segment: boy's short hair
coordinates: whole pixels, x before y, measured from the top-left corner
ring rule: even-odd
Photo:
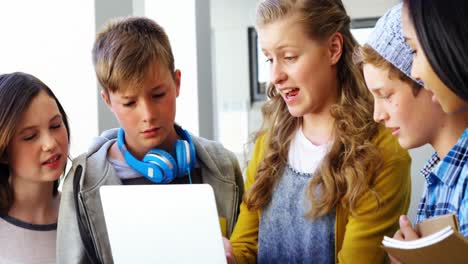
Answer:
[[[402,4],[399,3],[386,12],[377,22],[374,28],[364,46],[357,48],[354,55],[355,62],[361,65],[368,63],[380,68],[389,70],[389,80],[396,77],[400,80],[412,86],[413,94],[416,95],[422,87],[422,82],[411,78],[411,70],[413,59],[412,51],[404,39],[402,28]]]
[[[379,68],[390,71],[388,75],[389,79],[397,78],[402,81],[410,85],[415,96],[418,93],[422,87],[419,83],[416,82],[380,55],[377,51],[367,44],[366,44],[358,48],[355,54],[358,63],[362,65],[365,64],[371,64]]]
[[[168,37],[163,28],[154,21],[144,17],[128,17],[124,18],[120,18],[110,21],[97,35],[92,52],[94,65],[97,78],[106,93],[113,92],[122,91],[123,86],[138,88],[151,70],[155,70],[154,66],[164,66],[168,68],[172,74],[174,71],[174,58]]]

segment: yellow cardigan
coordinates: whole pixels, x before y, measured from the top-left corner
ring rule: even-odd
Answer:
[[[349,211],[341,206],[337,206],[336,210],[335,233],[335,263],[357,263],[361,264],[372,263],[382,263],[386,261],[386,254],[380,247],[384,235],[392,236],[397,229],[399,216],[406,213],[409,208],[411,187],[410,170],[411,159],[407,151],[401,148],[396,140],[388,131],[381,127],[373,142],[379,148],[384,160],[384,166],[374,181],[374,189],[378,194],[381,202],[380,209],[373,195],[369,192],[362,196],[358,202],[356,208],[357,216],[352,216]],[[240,207],[240,213],[236,226],[230,239],[236,259],[238,263],[256,263],[256,259],[258,247],[258,230],[260,215],[260,211],[249,211],[243,202]],[[265,135],[257,140],[246,173],[245,191],[254,183],[257,168],[264,155]]]

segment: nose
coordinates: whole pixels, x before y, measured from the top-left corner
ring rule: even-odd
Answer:
[[[374,101],[374,111],[373,115],[374,121],[378,123],[386,121],[388,119],[388,115],[381,105],[376,101]]]
[[[153,103],[149,100],[145,100],[141,105],[140,110],[144,122],[150,122],[154,119],[155,119],[157,110]]]
[[[42,148],[44,152],[48,152],[52,151],[56,148],[57,144],[57,141],[55,137],[50,133],[45,133],[43,137],[42,146]]]
[[[273,63],[271,66],[271,82],[275,85],[281,84],[283,82],[287,79],[287,75],[284,70],[282,65],[278,63]]]

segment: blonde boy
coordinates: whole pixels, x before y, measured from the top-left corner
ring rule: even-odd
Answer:
[[[229,237],[237,219],[238,209],[243,192],[243,184],[242,175],[235,155],[218,143],[192,135],[175,123],[176,101],[180,91],[181,71],[174,68],[174,59],[168,38],[162,27],[150,19],[139,17],[130,17],[110,22],[96,37],[93,52],[93,60],[97,77],[103,89],[100,96],[119,121],[121,128],[106,131],[94,141],[87,154],[74,160],[74,165],[64,183],[63,194],[58,231],[58,263],[80,263],[84,261],[99,263],[113,263],[98,190],[100,186],[117,184],[208,183],[213,187],[223,235]]]

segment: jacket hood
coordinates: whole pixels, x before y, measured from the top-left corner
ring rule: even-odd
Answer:
[[[108,141],[113,141],[117,139],[117,136],[119,128],[112,128],[114,129],[107,130],[101,133],[101,135],[94,138],[88,150],[88,156],[92,155],[99,150],[105,145],[107,146],[107,144],[105,144],[110,142]]]

